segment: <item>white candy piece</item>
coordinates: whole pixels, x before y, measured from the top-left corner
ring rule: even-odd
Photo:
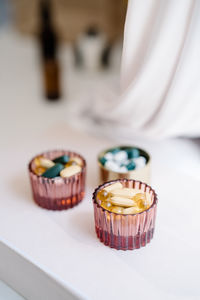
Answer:
[[[150,193],[146,193],[147,204],[150,205],[152,204],[152,201]]]
[[[122,189],[123,187],[123,186],[120,182],[116,182],[116,183],[109,185],[103,189],[108,192],[109,192],[113,190],[114,189]]]
[[[121,167],[120,166],[118,172],[121,173],[127,173],[128,171],[128,169],[124,166]]]
[[[138,191],[138,190],[130,188],[124,188],[120,189],[113,189],[111,192],[112,196],[116,196],[123,197],[131,198],[135,196],[138,192]],[[139,191],[139,193],[141,193],[141,191]]]
[[[63,169],[60,173],[60,176],[63,178],[72,176],[80,172],[81,171],[81,167],[78,165],[73,165],[68,167],[67,167]]]
[[[110,201],[113,205],[125,207],[130,207],[135,206],[135,202],[132,200],[128,198],[126,198],[114,196],[115,197],[111,197]]]
[[[139,212],[140,210],[136,207],[128,207],[130,208],[126,208],[123,210],[123,214],[135,214]]]
[[[55,164],[54,162],[46,158],[42,157],[40,157],[39,160],[40,166],[48,169],[49,168],[53,167]]]
[[[127,159],[124,161],[123,162],[124,165],[128,165],[131,161],[130,159]]]
[[[80,158],[76,156],[77,157],[74,157],[70,158],[69,162],[73,162],[72,161],[77,163],[78,165],[82,166],[83,165],[83,161],[80,159],[82,158]]]
[[[112,171],[117,172],[118,172],[119,168],[118,164],[114,161],[106,161],[105,166],[106,168]]]
[[[109,160],[113,160],[113,156],[114,157],[112,153],[111,152],[107,152],[104,156],[105,159]]]
[[[142,156],[141,156],[137,158],[135,158],[133,159],[134,163],[135,161],[136,169],[143,168],[146,164],[146,158]]]
[[[122,151],[117,152],[114,156],[114,159],[115,161],[120,163],[121,162],[125,162],[123,161],[127,160],[128,157],[127,152],[122,150]]]

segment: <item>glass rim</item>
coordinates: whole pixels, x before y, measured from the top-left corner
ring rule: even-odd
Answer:
[[[65,184],[66,182],[66,181],[72,178],[73,178],[78,175],[82,174],[83,172],[86,168],[86,161],[83,157],[83,156],[78,153],[74,151],[61,149],[53,149],[55,150],[51,150],[45,151],[36,155],[29,161],[28,165],[28,169],[29,173],[30,173],[34,176],[38,178],[41,178],[41,176],[43,180],[48,181],[54,182],[59,179],[60,180],[62,180]],[[37,174],[33,171],[31,166],[34,159],[38,157],[39,156],[44,155],[52,152],[66,152],[70,154],[74,154],[81,158],[83,165],[81,171],[69,177],[64,178],[57,176],[53,178],[42,177],[42,176]]]
[[[118,179],[105,182],[104,183],[100,185],[94,190],[92,199],[94,204],[96,204],[98,208],[103,209],[101,210],[106,211],[110,214],[113,214],[121,216],[133,216],[141,214],[150,210],[155,206],[157,205],[158,199],[157,195],[154,189],[149,185],[144,182],[138,180],[123,178],[122,179]],[[96,200],[97,195],[98,191],[102,189],[104,187],[108,186],[113,183],[118,182],[122,182],[120,181],[125,182],[131,182],[129,181],[140,183],[138,184],[143,184],[147,187],[153,192],[154,198],[153,202],[149,208],[141,212],[132,214],[122,214],[114,212],[112,212],[104,208],[100,205],[98,203]]]

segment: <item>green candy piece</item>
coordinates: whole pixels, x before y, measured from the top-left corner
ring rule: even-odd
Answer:
[[[58,157],[53,160],[54,163],[59,163],[64,164],[68,163],[69,159],[70,159],[68,155],[65,155]]]
[[[107,161],[105,157],[101,157],[99,160],[102,165],[104,166],[106,162]]]
[[[132,161],[126,165],[126,167],[130,172],[130,170],[134,170],[136,166],[134,162]]]
[[[139,157],[140,155],[140,153],[138,149],[137,148],[133,148],[131,149],[126,149],[127,155],[128,153],[128,158],[130,159]]]
[[[52,167],[46,170],[42,175],[42,177],[51,178],[53,178],[59,176],[60,172],[64,167],[62,164],[58,163],[56,164]]]

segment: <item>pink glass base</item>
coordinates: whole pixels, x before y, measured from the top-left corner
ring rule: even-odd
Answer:
[[[93,194],[94,216],[95,224],[95,228],[97,235],[101,242],[110,247],[119,250],[131,250],[146,246],[146,244],[150,242],[153,237],[154,232],[156,215],[157,203],[157,196],[155,192],[151,187],[144,183],[130,179],[120,179],[120,180],[116,180],[105,183],[97,188]],[[152,205],[146,210],[140,213],[127,215],[123,214],[119,214],[111,212],[101,207],[96,201],[97,193],[102,189],[108,185],[116,182],[120,181],[124,187],[135,188],[147,192],[151,195]]]
[[[36,203],[37,204],[43,208],[45,208],[51,210],[63,210],[71,208],[77,205],[83,200],[85,194],[86,193],[82,192],[69,198],[64,199],[54,198],[54,199],[38,196],[40,195],[33,195],[33,198]]]
[[[60,156],[64,155],[68,155],[71,157],[78,157],[83,161],[82,171],[70,177],[66,178],[57,177],[55,178],[48,178],[36,175],[33,170],[35,166],[34,163],[34,157],[29,164],[29,173],[32,190],[33,196],[34,201],[41,207],[52,210],[62,210],[66,209],[71,208],[81,202],[84,197],[85,191],[86,164],[85,160],[78,154],[74,152],[58,150],[54,150],[56,151],[51,151],[40,154],[45,157],[52,160]]]
[[[138,249],[141,247],[147,246],[145,245],[150,242],[153,237],[154,229],[152,229],[147,232],[142,233],[135,236],[130,236],[126,237],[118,235],[114,235],[95,227],[97,236],[100,240],[103,243],[107,246],[114,248],[118,250],[131,250]]]

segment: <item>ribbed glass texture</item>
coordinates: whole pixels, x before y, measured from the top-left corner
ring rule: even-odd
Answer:
[[[83,167],[81,172],[70,177],[66,178],[56,177],[51,179],[36,175],[33,171],[34,167],[34,158],[30,162],[28,167],[33,196],[34,201],[40,206],[47,209],[54,210],[62,210],[66,209],[71,208],[79,203],[83,199],[85,192],[86,163],[82,156],[74,152],[67,151],[61,150],[56,150],[39,154],[38,156],[42,155],[47,158],[52,160],[60,156],[64,155],[68,155],[71,157],[79,157],[83,162]]]
[[[101,242],[110,247],[119,250],[131,250],[146,246],[150,241],[153,237],[154,232],[156,215],[157,203],[157,196],[155,192],[151,187],[144,183],[130,179],[122,179],[105,183],[97,188],[93,194],[94,216],[96,233]],[[119,180],[123,185],[125,187],[140,189],[145,192],[149,192],[152,198],[152,204],[149,209],[142,212],[141,213],[125,215],[110,212],[100,206],[96,201],[96,197],[98,192],[106,186]]]

